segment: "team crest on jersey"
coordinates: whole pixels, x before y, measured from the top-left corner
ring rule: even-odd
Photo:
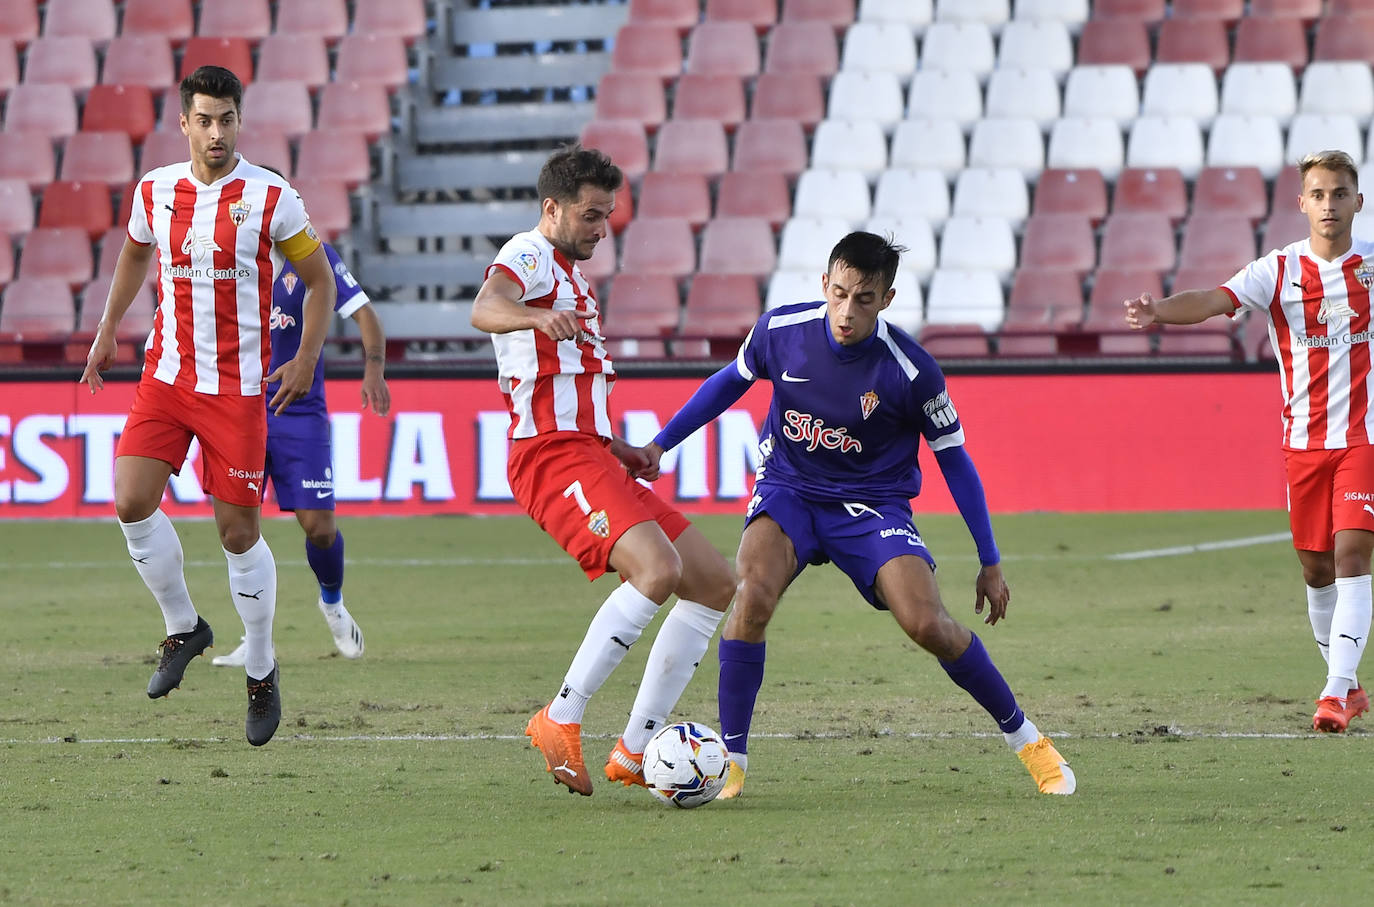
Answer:
[[[1374,263],[1364,262],[1354,270],[1353,274],[1357,281],[1366,289],[1370,289],[1374,284]]]
[[[181,253],[191,255],[197,259],[203,259],[207,254],[222,251],[212,236],[199,236],[194,229],[188,229],[186,236],[181,246]]]
[[[240,200],[230,204],[228,209],[232,222],[237,226],[241,226],[247,219],[251,210],[251,204],[246,201]]]
[[[1323,297],[1320,302],[1317,318],[1318,323],[1325,324],[1337,318],[1354,318],[1356,313],[1346,300],[1332,300],[1328,297]]]
[[[281,278],[287,294],[293,293],[295,287],[298,282],[298,278],[295,272],[292,271],[287,273]]]
[[[604,539],[609,537],[609,522],[607,514],[604,510],[599,510],[589,514],[588,528],[593,534]]]
[[[860,404],[862,413],[862,417],[865,421],[870,416],[879,404],[879,397],[873,389],[860,396]]]

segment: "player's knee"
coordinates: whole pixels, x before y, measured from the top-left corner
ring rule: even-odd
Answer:
[[[116,492],[115,507],[117,518],[124,523],[132,523],[146,519],[153,514],[157,507],[157,501],[150,502],[131,495],[122,495]]]
[[[741,579],[736,590],[734,610],[731,619],[743,627],[760,632],[769,624],[777,605],[778,595],[746,579]]]
[[[911,640],[924,650],[943,660],[952,660],[958,657],[967,643],[959,629],[957,622],[941,613],[924,613],[903,623],[903,628]]]
[[[218,527],[221,543],[224,549],[232,553],[239,554],[246,552],[256,543],[260,534],[257,526],[246,523],[234,523]]]

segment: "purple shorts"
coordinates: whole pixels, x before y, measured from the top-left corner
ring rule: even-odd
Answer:
[[[330,433],[328,420],[303,419],[293,420],[284,428],[285,419],[278,418],[270,423],[267,436],[265,472],[273,487],[280,511],[315,510],[335,510],[335,502],[332,475]]]
[[[935,563],[912,521],[909,506],[902,502],[873,503],[813,501],[802,498],[790,489],[768,484],[758,484],[747,509],[745,525],[764,512],[776,521],[792,543],[796,552],[799,574],[807,564],[833,563],[848,576],[867,602],[876,609],[888,610],[877,600],[874,585],[879,568],[894,557],[916,555],[935,569]]]

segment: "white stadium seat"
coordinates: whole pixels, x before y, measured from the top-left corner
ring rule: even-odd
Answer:
[[[937,0],[934,18],[936,22],[968,23],[980,23],[986,25],[996,35],[1010,18],[1010,0]]]
[[[826,119],[817,125],[812,142],[811,166],[818,169],[857,170],[869,181],[875,181],[887,166],[887,142],[879,124],[871,120]]]
[[[1326,114],[1298,113],[1290,123],[1284,157],[1289,164],[1294,163],[1307,154],[1317,151],[1332,149],[1342,150],[1351,155],[1357,166],[1363,163],[1365,148],[1360,128],[1354,117],[1346,114]]]
[[[836,243],[853,229],[852,225],[842,220],[799,217],[794,216],[785,223],[781,231],[777,264],[778,270],[806,270],[818,275],[824,271],[831,251]]]
[[[822,257],[818,260],[819,264],[810,270],[792,269],[775,271],[769,279],[765,296],[765,310],[801,302],[816,301],[823,299],[820,277],[825,270],[830,251],[828,247]],[[831,247],[844,235],[842,234],[830,243]]]
[[[951,212],[955,216],[973,216],[996,217],[1007,220],[1018,233],[1029,213],[1029,194],[1025,180],[1020,171],[1010,168],[989,169],[969,168],[960,173],[955,185]]]
[[[1140,97],[1136,78],[1131,68],[1125,65],[1088,65],[1074,67],[1067,75],[1062,113],[1065,117],[1084,118],[1110,117],[1124,130],[1139,113]]]
[[[1035,120],[1039,128],[1046,133],[1061,113],[1059,88],[1052,70],[1036,68],[1013,68],[999,67],[990,76],[987,87],[986,116],[990,118],[1023,117]]]
[[[1146,74],[1142,94],[1141,115],[1169,117],[1190,117],[1206,128],[1218,113],[1218,92],[1216,79],[1210,66],[1203,63],[1154,64]]]
[[[1094,169],[1099,171],[1108,182],[1116,180],[1124,163],[1124,147],[1120,128],[1114,119],[1102,117],[1065,117],[1057,121],[1051,129],[1047,154],[1047,167],[1062,169]]]
[[[935,233],[930,222],[918,216],[905,217],[886,215],[876,215],[864,225],[863,230],[880,235],[889,235],[908,250],[902,254],[900,268],[912,274],[920,282],[926,282],[937,265],[937,258]]]
[[[916,39],[909,27],[898,23],[861,21],[850,27],[845,34],[840,67],[846,71],[870,71],[889,72],[897,75],[902,84],[910,82],[917,67]]]
[[[1324,114],[1343,114],[1355,117],[1361,126],[1367,126],[1374,115],[1374,80],[1369,63],[1362,61],[1314,61],[1304,70],[1297,108],[1301,113]]]
[[[1126,151],[1126,166],[1134,168],[1174,168],[1180,170],[1186,180],[1194,180],[1204,165],[1204,151],[1202,131],[1195,120],[1181,116],[1142,116],[1137,119],[1131,128]]]
[[[880,314],[885,320],[915,337],[924,322],[924,301],[919,282],[915,275],[899,268],[892,285],[895,292],[891,304]]]
[[[952,179],[966,165],[967,155],[963,131],[957,121],[950,119],[937,119],[917,118],[899,123],[894,133],[889,158],[889,166],[893,168],[918,169],[932,168],[941,171],[947,179]]]
[[[985,119],[976,124],[971,137],[968,161],[970,167],[996,168],[1011,167],[1019,169],[1027,181],[1035,182],[1045,165],[1045,148],[1043,135],[1035,120],[1026,118],[1006,118],[1002,119]]]
[[[800,175],[796,187],[792,213],[797,217],[832,218],[846,222],[853,228],[871,216],[872,206],[869,183],[862,172],[855,170],[831,170],[809,169]]]
[[[975,323],[990,331],[1000,327],[1004,314],[1004,297],[1002,285],[993,272],[984,270],[970,271],[942,268],[935,270],[926,294],[926,324],[950,324]]]
[[[976,22],[955,23],[947,22],[935,22],[928,27],[922,40],[921,59],[923,68],[954,70],[969,70],[983,83],[995,66],[995,56],[993,38],[990,30],[985,24]]]
[[[940,237],[939,269],[984,270],[994,273],[1000,282],[1009,283],[1016,266],[1016,250],[1014,234],[1008,221],[998,217],[968,217],[952,216],[946,223]]]
[[[946,70],[922,69],[915,74],[909,90],[906,114],[908,119],[954,119],[965,133],[971,132],[973,126],[983,115],[983,94],[976,75],[966,70]]]
[[[837,119],[867,119],[877,121],[889,135],[895,124],[903,119],[904,106],[902,89],[897,75],[889,72],[853,72],[841,71],[834,76],[830,85],[827,107],[827,117]]]
[[[949,185],[945,175],[940,170],[928,169],[888,169],[879,178],[874,195],[874,215],[902,218],[921,218],[937,230],[950,215],[951,205]]]
[[[1089,17],[1089,0],[1016,0],[1013,13],[1013,22],[1022,21],[1050,21],[1063,22],[1073,34],[1077,34]]]
[[[1072,39],[1068,26],[1062,22],[1051,20],[1039,21],[1012,21],[1003,28],[999,43],[997,63],[999,68],[1016,67],[1049,69],[1060,82],[1072,67],[1074,59]]]
[[[1210,167],[1227,167],[1250,166],[1257,167],[1266,180],[1272,180],[1285,165],[1283,137],[1277,120],[1273,116],[1221,114],[1214,120],[1207,142],[1206,165]]]
[[[857,22],[875,22],[900,24],[909,28],[919,37],[933,21],[933,0],[860,0]]]
[[[1285,127],[1296,111],[1296,91],[1292,69],[1288,64],[1279,62],[1254,62],[1250,63],[1235,63],[1227,68],[1222,78],[1220,102],[1220,114],[1250,115],[1261,114],[1274,117]]]

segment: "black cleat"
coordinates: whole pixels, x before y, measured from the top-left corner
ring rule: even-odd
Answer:
[[[247,688],[249,701],[245,726],[247,739],[253,746],[262,746],[271,740],[279,724],[281,715],[281,702],[279,684],[279,667],[276,661],[269,676],[257,681],[250,676],[247,680]]]
[[[159,663],[148,684],[147,693],[150,699],[163,697],[179,686],[189,662],[213,644],[213,632],[204,618],[198,616],[197,625],[189,633],[169,635],[159,645],[161,655]]]

